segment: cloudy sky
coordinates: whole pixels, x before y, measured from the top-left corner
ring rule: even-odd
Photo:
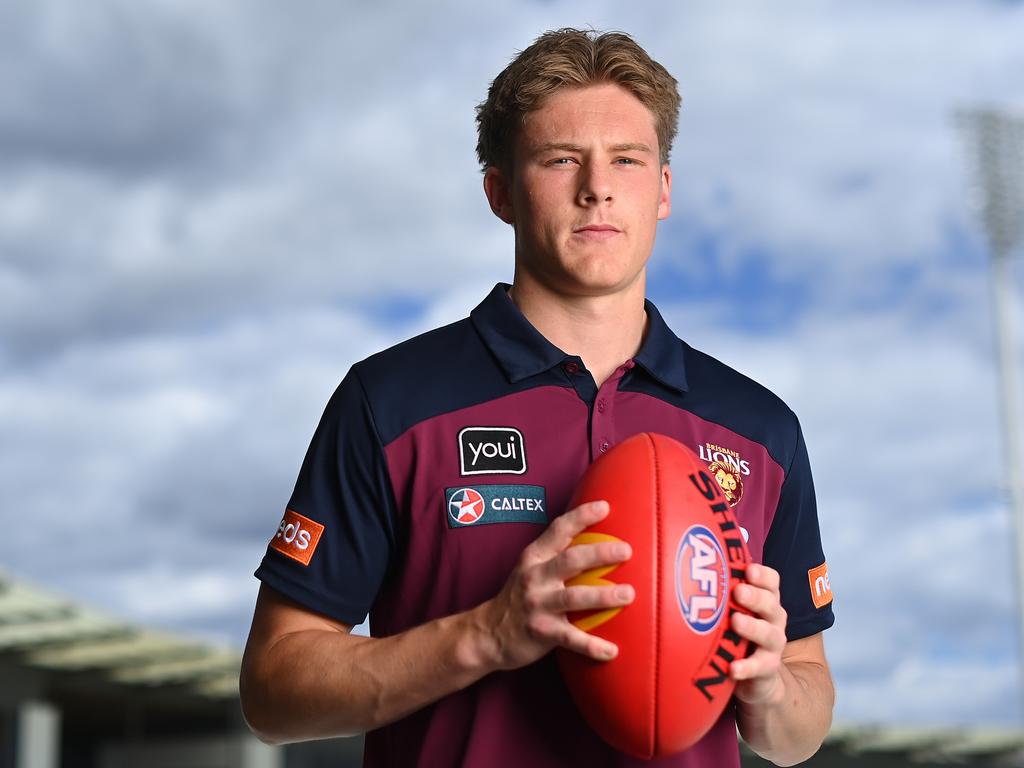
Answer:
[[[968,166],[953,114],[966,106],[1024,107],[1024,4],[976,0],[650,2],[626,15],[615,2],[406,3],[7,0],[0,13],[0,569],[129,619],[241,646],[257,586],[251,575],[277,522],[322,406],[350,364],[377,349],[467,313],[496,281],[511,278],[511,235],[486,207],[474,154],[473,109],[495,74],[542,30],[567,25],[628,30],[677,77],[685,100],[674,157],[674,212],[659,231],[648,291],[681,336],[776,390],[801,416],[811,454],[839,618],[826,643],[839,688],[838,719],[859,723],[1020,723],[1011,534],[1005,497],[986,248],[970,205]],[[1020,359],[1024,350],[1024,267],[1013,272]]]

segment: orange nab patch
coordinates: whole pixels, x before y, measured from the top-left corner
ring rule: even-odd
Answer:
[[[292,510],[288,509],[280,523],[277,532],[270,542],[269,547],[303,565],[308,566],[324,529],[323,525]]]
[[[808,577],[810,590],[813,603],[816,608],[821,608],[834,600],[830,584],[827,562],[821,565],[808,571]]]

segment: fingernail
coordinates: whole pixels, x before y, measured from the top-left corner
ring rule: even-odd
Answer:
[[[615,545],[613,552],[615,557],[622,559],[628,559],[631,555],[631,548],[629,544],[623,542]]]
[[[602,652],[602,656],[606,659],[613,659],[617,654],[617,648],[614,646],[606,646]]]
[[[634,598],[634,591],[632,587],[628,585],[621,585],[616,588],[614,593],[617,600],[630,601]]]

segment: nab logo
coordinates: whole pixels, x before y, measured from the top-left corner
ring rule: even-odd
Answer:
[[[527,468],[523,436],[519,429],[508,427],[466,427],[459,432],[460,472],[461,476],[485,474],[524,474]]]
[[[463,488],[453,493],[448,503],[449,513],[454,520],[464,525],[470,525],[479,521],[485,511],[485,502],[482,495],[473,488]]]
[[[270,548],[308,567],[324,529],[323,525],[289,509],[280,523],[277,531],[270,543]]]
[[[681,539],[677,551],[675,574],[677,598],[682,615],[692,630],[699,634],[707,634],[715,628],[723,615],[726,603],[728,579],[727,563],[722,548],[713,532],[704,526],[696,525],[690,527]]]
[[[823,564],[808,571],[808,577],[812,600],[815,607],[820,609],[834,600],[831,588],[827,563]]]

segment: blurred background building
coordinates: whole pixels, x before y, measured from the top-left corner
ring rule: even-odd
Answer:
[[[0,768],[311,768],[361,765],[361,738],[275,749],[261,743],[250,733],[241,716],[238,695],[239,651],[189,641],[171,634],[131,625],[0,575]]]

